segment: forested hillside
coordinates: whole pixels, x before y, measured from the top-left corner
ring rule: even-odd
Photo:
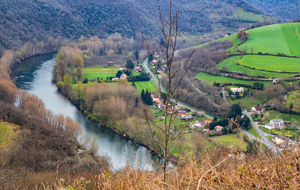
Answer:
[[[273,15],[284,19],[295,19],[300,18],[300,4],[298,0],[279,0],[281,1],[275,0],[245,0],[248,2],[255,7],[256,7]]]
[[[161,5],[162,11],[168,13],[169,2],[161,0],[156,1],[136,0],[115,0],[111,1],[105,0],[88,0],[84,1],[78,0],[51,0],[47,1],[41,0],[3,0],[0,6],[0,50],[18,48],[26,42],[30,42],[34,43],[45,40],[51,37],[55,38],[59,36],[70,39],[74,39],[78,38],[82,35],[87,36],[92,36],[107,37],[107,35],[117,32],[124,36],[131,37],[143,32],[147,35],[154,35],[158,34],[158,29],[155,24],[159,16],[157,10],[158,6]],[[179,21],[179,26],[187,32],[192,33],[206,33],[220,31],[226,32],[235,31],[240,27],[246,26],[250,23],[262,22],[266,19],[262,12],[242,1],[234,0],[217,0],[213,1],[207,0],[179,0],[173,3],[175,9],[181,9]]]

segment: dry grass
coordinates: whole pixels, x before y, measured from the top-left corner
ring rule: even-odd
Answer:
[[[300,151],[277,155],[267,154],[259,156],[249,155],[242,157],[233,149],[223,148],[210,152],[199,158],[195,158],[192,154],[185,159],[181,161],[182,165],[177,167],[169,168],[167,175],[167,180],[163,183],[163,174],[150,171],[144,171],[127,167],[116,172],[108,170],[104,172],[99,172],[79,174],[62,174],[46,173],[24,174],[26,172],[1,171],[0,188],[7,187],[4,189],[48,189],[65,189],[119,189],[187,189],[197,189],[198,185],[200,189],[300,189],[300,166],[299,155]],[[23,187],[19,182],[24,183]],[[5,187],[4,183],[7,183]]]

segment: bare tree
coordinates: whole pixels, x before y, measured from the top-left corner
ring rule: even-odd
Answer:
[[[174,123],[177,118],[177,114],[175,114],[175,105],[193,89],[183,91],[179,91],[182,84],[181,84],[191,66],[193,61],[191,58],[194,51],[192,51],[190,55],[185,55],[186,59],[181,63],[180,67],[173,65],[173,60],[175,56],[178,35],[181,33],[178,29],[178,17],[179,11],[177,10],[172,14],[172,0],[170,0],[170,11],[168,16],[164,17],[159,6],[160,22],[155,24],[160,28],[163,37],[161,41],[156,39],[154,43],[151,43],[143,36],[145,40],[145,46],[150,55],[154,55],[153,50],[160,53],[162,57],[165,57],[167,70],[163,72],[167,76],[161,79],[157,75],[159,89],[159,93],[163,98],[162,94],[165,93],[163,100],[164,116],[164,125],[159,125],[155,123],[155,119],[149,114],[149,109],[145,107],[144,112],[145,117],[150,134],[150,146],[159,147],[159,151],[155,150],[161,157],[163,161],[163,168],[162,166],[164,182],[166,179],[166,171],[171,150],[172,146],[181,135],[188,125],[189,124],[174,127]],[[166,91],[162,85],[161,87],[161,82],[165,83]],[[162,67],[161,62],[158,66]]]

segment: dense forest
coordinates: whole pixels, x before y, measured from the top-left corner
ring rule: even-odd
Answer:
[[[87,1],[75,0],[52,0],[48,1],[38,0],[3,0],[0,6],[0,52],[3,53],[4,49],[20,49],[24,43],[29,42],[35,44],[40,41],[48,40],[51,36],[55,39],[59,37],[70,39],[78,39],[81,35],[88,36],[96,36],[104,38],[113,33],[117,32],[127,37],[133,37],[141,39],[140,32],[149,35],[156,36],[159,31],[155,24],[158,17],[157,9],[160,4],[163,12],[167,13],[169,6],[168,1],[127,0],[123,1],[118,0],[110,1],[105,0],[101,1],[85,0]],[[193,33],[228,32],[236,31],[240,27],[248,26],[251,23],[263,22],[267,18],[262,12],[243,1],[233,0],[220,0],[210,1],[206,0],[196,1],[179,0],[173,3],[175,9],[180,9],[181,11],[179,22],[180,29],[185,29],[186,32]]]
[[[268,13],[281,18],[286,19],[291,19],[296,20],[294,19],[300,18],[300,13],[299,8],[300,10],[300,5],[298,0],[279,0],[281,1],[275,0],[245,0],[248,2],[255,7],[256,7]]]

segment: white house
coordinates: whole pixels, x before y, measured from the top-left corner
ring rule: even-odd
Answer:
[[[235,88],[232,87],[231,90],[233,92],[244,92],[244,88],[243,87]]]
[[[265,125],[265,128],[271,130],[275,129],[275,126],[273,124],[269,123]]]
[[[218,125],[215,127],[216,132],[217,131],[222,131],[223,127]]]
[[[263,106],[254,106],[250,109],[255,113],[258,113],[259,114],[264,112],[264,110]]]
[[[276,129],[280,129],[279,130],[283,129],[284,125],[284,121],[281,119],[272,119],[270,122],[270,124],[274,125]]]

